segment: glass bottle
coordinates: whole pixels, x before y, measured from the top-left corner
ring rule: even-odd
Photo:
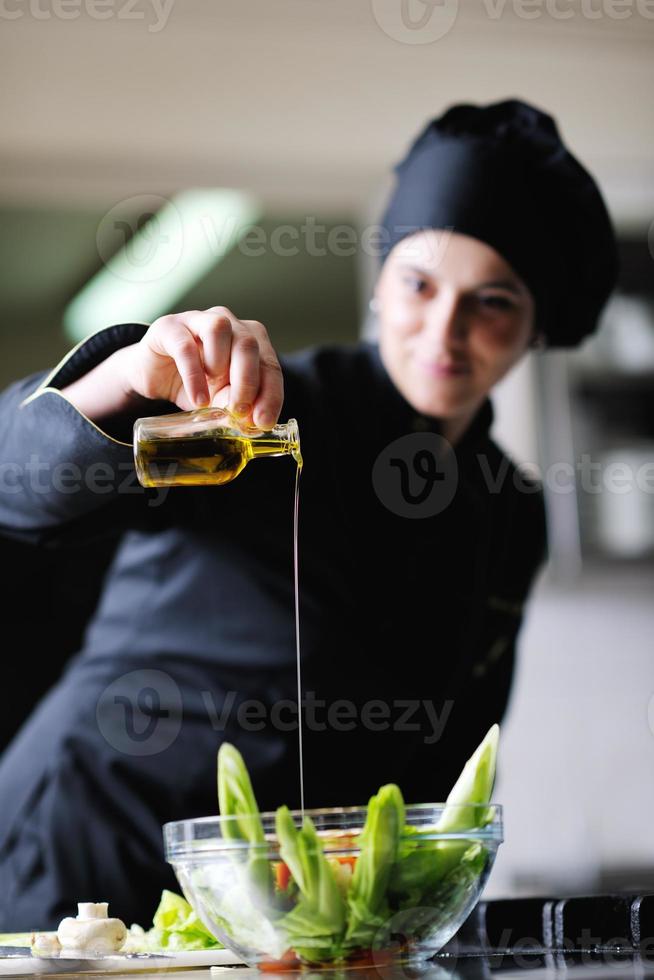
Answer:
[[[266,431],[242,423],[226,409],[209,406],[189,411],[138,419],[134,426],[134,454],[137,477],[144,487],[187,485],[219,485],[231,481],[242,471],[249,461],[258,457],[291,455],[300,467],[302,462],[297,421],[293,418]]]

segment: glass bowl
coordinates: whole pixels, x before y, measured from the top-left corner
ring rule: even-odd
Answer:
[[[261,814],[266,843],[251,844],[234,834],[235,820],[243,827],[244,817],[206,817],[169,823],[164,826],[165,851],[187,900],[210,931],[249,965],[271,970],[303,966],[384,965],[431,958],[451,939],[479,900],[503,836],[501,805],[448,804],[448,819],[456,809],[456,820],[447,824],[467,828],[446,833],[436,830],[446,804],[407,805],[406,820],[396,857],[384,860],[383,854],[372,852],[360,838],[367,816],[367,806],[304,810],[314,823],[328,867],[319,853],[310,855],[315,880],[318,865],[324,875],[308,908],[294,879],[279,854],[274,813]],[[353,901],[349,886],[363,847],[366,864],[366,906],[363,911]],[[302,825],[302,811],[291,811],[297,827]]]

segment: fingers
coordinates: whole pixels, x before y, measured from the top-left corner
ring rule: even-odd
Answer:
[[[252,421],[253,407],[260,388],[260,347],[258,338],[265,329],[252,321],[241,321],[226,307],[215,307],[205,311],[185,314],[185,321],[197,335],[202,344],[205,369],[209,376],[212,393],[212,404],[225,405],[244,421]],[[225,403],[224,392],[229,387],[229,401]]]
[[[210,377],[212,403],[227,407],[242,418],[250,421],[259,428],[268,429],[276,424],[283,405],[283,378],[279,361],[263,324],[253,320],[240,320],[226,307],[218,306],[206,311],[186,315],[187,322],[201,337],[204,355],[205,367]]]
[[[258,341],[254,333],[246,329],[238,329],[233,332],[232,347],[230,365],[230,409],[243,419],[251,420],[254,404],[257,397],[260,385],[260,353]]]
[[[284,396],[283,377],[279,361],[266,332],[262,326],[263,336],[259,337],[260,360],[260,381],[259,390],[255,401],[253,415],[254,424],[263,429],[272,428],[276,423],[282,408]]]
[[[252,422],[257,428],[269,429],[277,422],[283,403],[283,380],[280,365],[264,326],[257,321],[239,320],[227,307],[215,307],[205,311],[193,311],[162,318],[156,324],[161,352],[173,357],[186,391],[193,404],[211,404],[227,407],[244,421]]]
[[[226,308],[218,307],[214,310],[196,311],[183,314],[184,320],[200,342],[205,370],[212,391],[218,390],[228,383],[233,332],[233,326],[239,322]]]
[[[150,342],[151,349],[156,353],[173,360],[187,396],[191,403],[198,406],[209,404],[210,398],[203,358],[195,335],[179,317],[161,317],[157,322],[157,331],[153,332]]]

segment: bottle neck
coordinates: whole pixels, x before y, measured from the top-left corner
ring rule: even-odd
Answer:
[[[296,420],[291,419],[286,423],[277,425],[272,430],[254,438],[250,442],[252,457],[291,455],[300,466],[302,465],[302,458],[300,450],[299,432]]]

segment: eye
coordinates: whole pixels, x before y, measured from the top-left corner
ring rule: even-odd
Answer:
[[[486,295],[480,297],[480,302],[482,306],[488,309],[503,312],[509,312],[515,307],[515,303],[512,300],[505,296],[499,295]]]
[[[404,284],[408,285],[412,292],[418,293],[422,293],[426,291],[428,287],[427,281],[420,277],[414,276],[404,276],[402,280]]]

